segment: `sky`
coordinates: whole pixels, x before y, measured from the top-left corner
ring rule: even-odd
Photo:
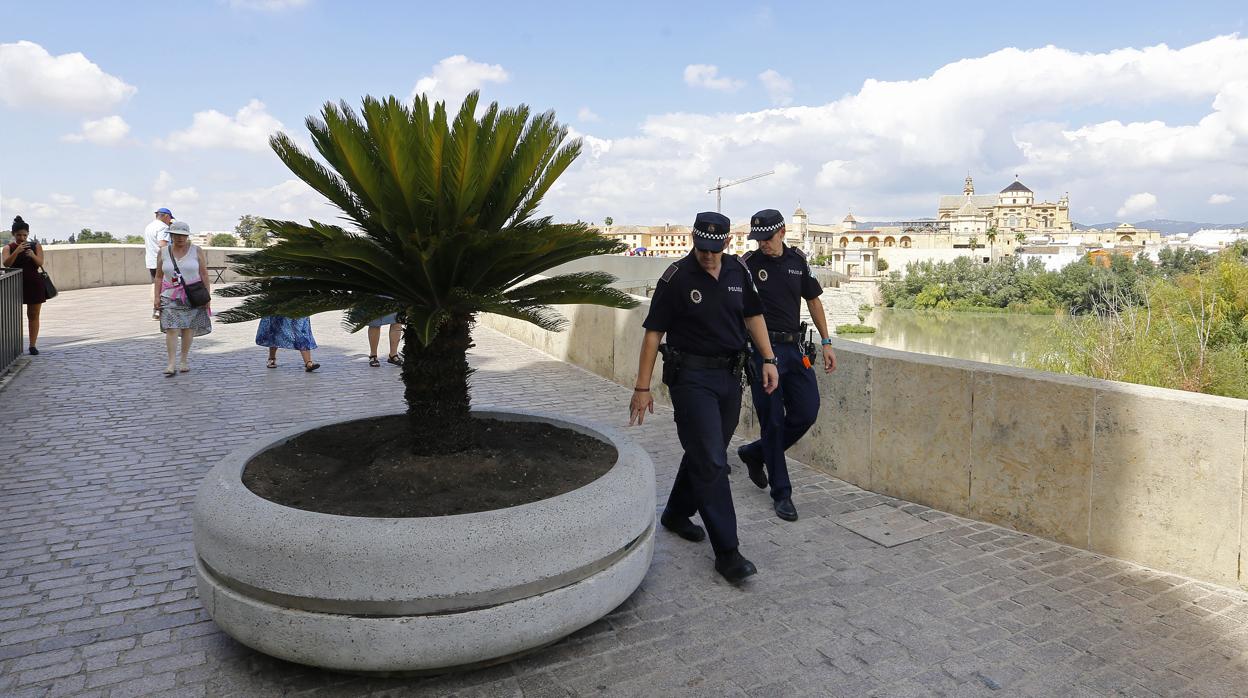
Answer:
[[[162,205],[197,231],[229,230],[244,213],[284,219],[334,221],[339,214],[285,168],[267,146],[268,134],[281,129],[308,145],[304,121],[326,102],[423,92],[456,105],[471,88],[486,100],[553,111],[584,144],[583,154],[547,197],[541,211],[560,220],[646,224],[686,224],[716,204],[710,185],[773,169],[775,174],[723,190],[723,213],[736,220],[765,207],[791,214],[799,202],[814,222],[835,223],[851,211],[860,221],[934,217],[938,195],[959,193],[969,172],[979,194],[997,192],[1018,178],[1046,201],[1069,193],[1072,219],[1084,224],[1164,218],[1226,224],[1248,221],[1248,2],[859,3],[815,2],[458,3],[307,0],[218,0],[114,3],[0,0],[0,226],[21,214],[39,239],[62,239],[82,228],[137,235]]]

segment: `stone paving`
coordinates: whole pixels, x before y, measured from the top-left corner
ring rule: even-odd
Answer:
[[[224,326],[196,341],[191,373],[163,378],[163,344],[147,314],[147,288],[121,287],[64,293],[45,308],[43,352],[0,391],[5,421],[0,438],[0,696],[273,695],[358,696],[669,696],[926,696],[1248,695],[1248,596],[864,491],[799,464],[792,465],[801,521],[786,524],[772,516],[767,495],[750,485],[739,465],[732,476],[744,550],[761,572],[740,589],[724,583],[712,572],[710,548],[660,533],[652,569],[637,593],[607,618],[540,652],[492,669],[429,678],[383,679],[334,674],[268,658],[232,641],[207,618],[194,591],[190,512],[197,483],[219,456],[236,447],[303,421],[402,404],[396,369],[367,367],[364,334],[347,335],[332,315],[314,318],[322,371],[305,375],[294,352],[281,352],[277,370],[264,368],[265,351],[253,345],[255,325]],[[474,354],[474,402],[572,412],[617,425],[626,424],[628,391],[480,327]],[[927,536],[887,548],[847,529],[881,504],[935,524]],[[679,457],[670,411],[662,410],[634,431],[656,461],[661,502]]]

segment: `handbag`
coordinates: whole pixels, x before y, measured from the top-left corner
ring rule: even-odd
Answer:
[[[51,279],[48,273],[40,266],[39,273],[45,292],[46,298],[49,299],[55,298],[58,294],[58,290]]]
[[[189,305],[196,308],[202,307],[210,303],[211,297],[209,291],[201,280],[188,284],[181,273],[174,255],[172,249],[169,250],[169,258],[172,264],[180,282],[183,287]]]

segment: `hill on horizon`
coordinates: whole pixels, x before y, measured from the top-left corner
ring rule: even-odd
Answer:
[[[1202,229],[1223,229],[1248,228],[1248,222],[1240,223],[1203,223],[1165,219],[1151,219],[1132,223],[1135,227],[1150,230],[1156,230],[1165,235],[1184,233],[1192,233]],[[1077,230],[1115,228],[1124,221],[1116,221],[1115,222],[1088,224],[1073,223],[1073,228]]]

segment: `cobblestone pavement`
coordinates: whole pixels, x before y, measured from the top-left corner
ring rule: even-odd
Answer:
[[[456,675],[416,679],[377,679],[332,674],[268,658],[233,642],[207,618],[194,592],[190,511],[197,483],[216,459],[237,446],[307,420],[402,404],[395,368],[368,368],[363,335],[347,335],[329,315],[314,318],[322,371],[305,375],[294,352],[281,352],[279,369],[264,369],[265,352],[251,343],[256,325],[221,326],[195,343],[191,374],[163,378],[163,344],[147,317],[146,288],[123,287],[64,293],[46,308],[44,350],[0,394],[5,421],[0,439],[0,694],[7,696],[266,695],[386,696],[737,695],[1019,695],[1052,696],[1248,695],[1248,596],[873,494],[795,463],[794,480],[801,521],[785,524],[771,515],[768,496],[748,483],[740,466],[732,475],[744,550],[761,572],[741,589],[725,584],[712,572],[710,549],[660,533],[653,567],[639,590],[610,616],[549,648],[507,665]],[[483,328],[476,331],[474,402],[572,412],[617,425],[625,423],[627,391]],[[884,504],[937,524],[941,531],[892,548],[878,545],[833,521],[841,516]],[[635,431],[656,462],[661,502],[680,456],[669,411],[663,410]]]

